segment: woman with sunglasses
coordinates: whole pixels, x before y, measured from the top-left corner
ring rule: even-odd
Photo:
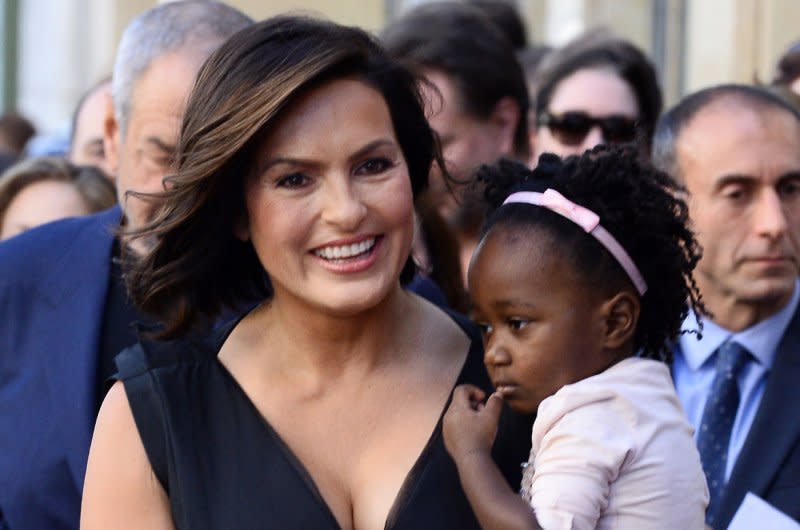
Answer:
[[[531,140],[534,165],[541,153],[550,152],[563,156],[579,154],[599,144],[639,143],[643,152],[648,153],[653,131],[662,106],[662,97],[653,65],[641,51],[629,42],[611,36],[604,32],[593,32],[584,35],[549,55],[538,69],[536,88],[532,93]]]

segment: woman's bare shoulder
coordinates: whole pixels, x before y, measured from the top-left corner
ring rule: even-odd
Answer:
[[[166,493],[154,475],[139,434],[122,382],[117,382],[112,387],[104,400],[96,423],[87,466],[81,513],[81,529],[113,529],[122,530],[138,528],[167,529],[174,528],[171,517]]]
[[[438,349],[457,354],[465,355],[471,344],[471,338],[467,333],[452,316],[437,306],[421,297],[412,295],[421,325],[419,327],[421,338],[427,346],[427,349]]]

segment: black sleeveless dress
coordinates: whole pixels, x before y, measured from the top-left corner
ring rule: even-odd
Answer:
[[[186,340],[158,343],[142,343],[121,352],[116,361],[142,442],[156,476],[168,494],[175,527],[183,530],[338,529],[339,525],[302,464],[259,412],[217,357],[221,345],[236,323],[232,321],[207,340]],[[402,485],[386,522],[386,529],[479,529],[478,524],[460,485],[456,469],[443,444],[440,420]],[[528,459],[531,418],[521,418],[506,410],[503,415],[494,449],[495,458],[514,491],[519,488],[520,464]],[[480,338],[471,323],[456,315],[452,315],[473,342],[456,384],[470,383],[491,391],[491,385],[482,362],[482,348]],[[321,451],[325,433],[320,432]]]

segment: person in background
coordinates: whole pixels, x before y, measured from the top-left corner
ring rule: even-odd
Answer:
[[[467,3],[481,10],[498,28],[506,37],[515,50],[522,50],[528,44],[528,34],[526,26],[519,13],[517,8],[511,1],[503,0],[468,0]]]
[[[549,54],[553,52],[553,48],[546,45],[531,45],[517,52],[517,58],[524,71],[526,82],[531,103],[528,111],[529,135],[530,152],[535,153],[536,118],[535,107],[534,104],[539,82],[539,67],[543,61]]]
[[[95,215],[50,223],[0,243],[0,411],[0,529],[5,525],[13,530],[78,529],[81,496],[91,436],[99,406],[107,389],[106,381],[115,371],[113,356],[138,340],[133,324],[142,318],[126,295],[119,259],[123,248],[115,234],[121,226],[136,228],[149,220],[151,206],[129,195],[128,191],[162,191],[162,178],[171,171],[179,126],[187,98],[201,64],[225,39],[252,22],[247,16],[223,4],[204,0],[163,3],[135,17],[124,31],[115,59],[112,91],[113,105],[105,119],[104,140],[110,169],[116,175],[118,206]]]
[[[691,274],[700,250],[688,225],[688,210],[674,181],[642,160],[636,149],[599,146],[581,156],[561,160],[553,154],[543,155],[535,170],[507,161],[480,169],[479,179],[487,183],[486,198],[493,209],[470,267],[471,316],[481,329],[486,351],[484,359],[496,390],[484,405],[485,392],[466,386],[457,388],[443,424],[446,447],[456,462],[462,484],[484,530],[531,529],[634,529],[639,530],[702,529],[708,494],[692,432],[676,395],[668,367],[669,343],[677,337],[688,306],[703,309]],[[488,454],[503,401],[519,412],[538,413],[531,432],[532,446],[519,495],[512,490],[500,478]]]
[[[27,142],[36,134],[35,128],[29,120],[19,113],[11,111],[0,115],[0,152],[6,153],[18,157],[24,154]]]
[[[440,140],[449,176],[439,171],[432,171],[429,193],[439,213],[453,230],[458,242],[462,285],[483,217],[483,205],[479,198],[469,194],[474,172],[483,164],[493,162],[502,157],[527,160],[529,156],[527,126],[528,96],[523,73],[508,39],[478,7],[454,2],[437,2],[419,6],[388,26],[381,34],[381,39],[391,54],[425,77],[429,83],[423,84],[424,95],[429,103],[429,120]],[[428,253],[434,253],[437,249],[428,249]]]
[[[794,42],[786,51],[779,60],[776,66],[776,72],[772,80],[771,84],[786,87],[796,94],[800,95],[800,42]]]
[[[0,174],[2,173],[18,161],[18,157],[14,155],[4,152],[0,152]]]
[[[441,439],[441,417],[455,385],[464,381],[489,389],[478,336],[465,318],[448,313],[402,287],[414,274],[410,254],[414,232],[414,198],[424,190],[431,165],[443,163],[424,111],[417,78],[396,62],[363,30],[303,17],[283,16],[265,20],[234,35],[204,64],[187,105],[176,156],[177,165],[165,192],[149,198],[162,205],[151,222],[127,233],[148,250],[126,262],[126,281],[133,300],[162,323],[154,335],[117,356],[119,379],[103,403],[92,443],[81,517],[82,529],[304,529],[375,528],[449,530],[478,528]],[[496,452],[510,482],[518,475],[521,455],[504,446],[509,434],[501,427]],[[222,309],[255,299],[261,303],[204,339]]]
[[[60,158],[35,158],[24,160],[14,165],[0,175],[0,240],[6,239],[40,225],[68,217],[87,215],[111,208],[116,202],[116,194],[113,186],[103,172],[93,166],[77,166]]]
[[[725,529],[749,491],[795,519],[800,521],[800,425],[795,412],[800,406],[800,291],[797,278],[800,259],[800,113],[777,96],[756,87],[741,85],[719,85],[688,95],[662,117],[655,131],[652,160],[684,185],[689,194],[690,219],[704,253],[693,274],[710,317],[700,320],[692,310],[683,325],[684,330],[697,330],[702,322],[702,335],[685,334],[674,344],[673,376],[677,391],[692,424],[711,493],[706,524],[715,529]]]
[[[107,109],[112,105],[111,78],[106,78],[93,86],[83,95],[76,106],[71,123],[70,144],[67,158],[73,163],[79,165],[93,165],[103,170],[110,180],[114,179],[104,148],[103,131]]]
[[[590,32],[553,52],[543,61],[537,71],[537,88],[532,103],[535,120],[532,124],[533,164],[543,152],[550,152],[562,156],[582,153],[598,144],[619,144],[637,142],[644,153],[648,153],[654,128],[662,107],[662,97],[654,67],[644,54],[632,44],[602,32]]]

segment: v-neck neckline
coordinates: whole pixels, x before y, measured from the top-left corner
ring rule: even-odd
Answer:
[[[461,383],[474,355],[475,341],[456,319],[452,319],[470,342],[456,379],[449,392],[446,400],[432,431],[418,456],[404,478],[388,513],[384,526],[385,530],[393,529],[400,512],[413,492],[416,481],[427,462],[435,444],[441,436],[441,426],[444,415],[452,400],[452,390]],[[244,389],[216,354],[213,361],[253,414],[282,453],[285,459],[305,485],[318,505],[330,520],[333,528],[343,530],[327,502],[326,502],[312,476],[301,460],[261,412]],[[221,344],[233,330],[238,321],[223,335]]]

